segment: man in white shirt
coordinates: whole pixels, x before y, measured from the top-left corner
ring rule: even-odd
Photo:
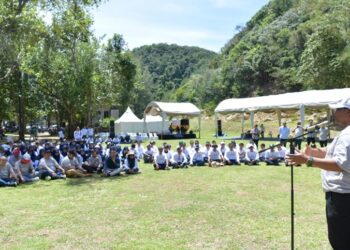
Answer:
[[[329,134],[328,128],[324,125],[322,125],[319,130],[319,141],[321,149],[323,147],[327,147],[328,134]]]
[[[294,134],[294,138],[295,138],[294,140],[296,148],[298,148],[298,150],[301,150],[301,146],[303,139],[302,135],[304,134],[304,130],[301,125],[301,121],[297,122],[297,127],[293,130]]]
[[[218,149],[218,148],[217,144],[213,144],[212,147],[212,148],[209,153],[208,159],[209,165],[209,167],[219,166],[223,166],[223,157],[221,153]]]
[[[266,158],[265,160],[267,165],[272,165],[279,166],[279,153],[275,150],[275,146],[273,145],[271,145],[271,149],[270,150],[266,152]]]
[[[288,158],[291,164],[305,164],[309,167],[321,168],[322,184],[326,199],[326,213],[328,228],[328,237],[333,249],[349,249],[350,243],[350,170],[350,98],[346,98],[335,104],[329,105],[332,110],[336,125],[343,129],[338,136],[335,137],[330,145],[326,148],[314,148],[307,146],[302,153],[289,154]]]
[[[84,126],[81,130],[81,135],[82,139],[86,139],[87,138],[88,132],[87,128]]]
[[[313,123],[313,120],[311,119],[309,120],[309,124],[305,129],[305,131],[309,132],[307,134],[307,145],[313,144],[312,145],[316,144],[315,143],[316,133],[317,132]]]
[[[211,152],[211,145],[209,141],[207,141],[204,148],[203,147],[202,151],[204,155],[204,160],[207,164],[209,156],[209,154],[210,150]]]
[[[287,127],[287,123],[285,122],[283,122],[283,124],[279,129],[279,134],[280,144],[283,144],[281,145],[286,146],[286,143],[289,137],[290,132],[290,128]]]
[[[197,146],[193,149],[195,150],[191,157],[190,164],[192,166],[204,166],[205,164],[204,160],[204,156],[202,152],[201,153],[198,146]]]
[[[246,160],[245,164],[248,165],[259,165],[259,155],[257,151],[255,150],[253,145],[251,145],[250,144],[249,149],[246,153]]]
[[[152,145],[150,144],[148,144],[146,149],[143,153],[143,154],[144,163],[153,163],[154,159],[154,152],[152,148]]]
[[[259,161],[264,162],[265,162],[266,158],[266,153],[267,151],[265,150],[266,146],[263,142],[260,147],[259,156]]]
[[[234,145],[232,142],[229,144],[229,148],[225,153],[224,158],[226,166],[227,165],[240,165],[240,163],[238,151],[235,147],[234,149]]]
[[[240,162],[243,163],[245,163],[246,159],[246,151],[247,151],[245,147],[244,148],[244,143],[239,143],[238,153]]]
[[[82,135],[79,125],[74,132],[74,140],[77,141],[81,141],[82,139]]]
[[[159,147],[158,150],[158,154],[155,156],[154,161],[154,169],[157,170],[168,170],[170,169],[168,165],[169,163],[166,154],[164,152],[163,147]]]
[[[172,167],[175,168],[187,168],[188,166],[187,158],[186,158],[185,154],[182,153],[182,148],[179,146],[178,145],[176,152],[176,154],[175,152],[171,161]]]

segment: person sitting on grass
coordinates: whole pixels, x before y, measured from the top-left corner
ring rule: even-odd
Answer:
[[[176,151],[177,152],[173,154],[173,157],[171,161],[171,164],[173,168],[187,168],[188,166],[188,164],[187,159],[185,155],[182,151],[182,148],[179,146],[178,146]]]
[[[114,146],[113,145],[110,149],[110,156],[106,159],[104,167],[104,173],[101,175],[104,177],[115,176],[120,175],[123,170],[121,160],[119,156],[119,154],[116,147]]]
[[[49,180],[54,179],[64,179],[66,178],[64,169],[63,169],[51,155],[51,150],[47,148],[46,148],[44,152],[44,156],[40,161],[38,166],[39,170],[39,178]]]
[[[259,165],[259,156],[258,152],[254,149],[254,145],[250,145],[249,148],[249,149],[246,153],[246,159],[245,164],[248,165]]]
[[[182,146],[182,151],[185,155],[187,160],[187,162],[189,162],[191,157],[190,152],[187,147],[185,142],[180,142],[182,143],[178,145],[181,146]]]
[[[155,156],[154,163],[153,165],[155,170],[169,170],[170,168],[168,166],[169,162],[167,156],[164,152],[163,147],[159,147],[158,150],[158,154]]]
[[[154,159],[154,157],[153,153],[154,153],[152,149],[152,145],[150,144],[148,144],[144,153],[143,152],[144,163],[153,163]]]
[[[202,151],[204,156],[204,162],[207,163],[208,163],[209,155],[210,150],[211,152],[211,145],[209,141],[208,140],[205,144],[205,146]]]
[[[193,166],[204,166],[205,164],[204,160],[204,156],[202,152],[200,152],[199,147],[199,146],[195,146],[194,150],[196,151],[192,154],[190,161],[190,165]]]
[[[99,148],[94,148],[91,153],[91,155],[88,159],[87,161],[87,165],[83,165],[83,168],[89,173],[96,173],[94,172],[101,173],[102,171],[102,169],[103,165],[101,156],[98,153]]]
[[[166,154],[167,161],[168,159],[168,163],[170,166],[170,161],[173,157],[174,152],[171,150],[171,146],[170,144],[166,144],[165,146],[164,144],[164,151],[163,149],[165,156]]]
[[[138,156],[138,160],[139,160],[143,159],[144,149],[141,143],[142,142],[137,141],[136,144],[135,151],[136,151]]]
[[[225,153],[224,158],[226,166],[227,165],[240,165],[240,163],[238,151],[234,146],[235,145],[234,142],[232,142],[229,144],[229,148]]]
[[[220,151],[223,156],[224,156],[226,152],[228,149],[226,146],[225,142],[223,140],[220,144]]]
[[[275,146],[274,145],[270,145],[271,149],[270,150],[266,152],[266,157],[265,161],[267,165],[272,165],[279,166],[279,153],[275,150]]]
[[[76,156],[76,154],[75,150],[72,149],[68,151],[68,155],[62,160],[62,167],[65,171],[67,177],[70,178],[74,178],[91,176],[91,175],[90,173],[89,175],[85,169],[83,169]]]
[[[208,157],[209,167],[219,166],[223,166],[223,157],[221,153],[218,149],[218,147],[216,143],[214,143],[210,152]]]
[[[260,146],[259,159],[259,161],[264,162],[265,162],[266,158],[266,153],[267,151],[265,150],[266,146],[263,142]]]
[[[14,171],[17,172],[17,175],[21,183],[34,182],[39,180],[39,178],[35,176],[35,170],[32,163],[30,155],[26,153],[21,158],[21,160],[17,161],[15,165]]]
[[[9,164],[6,156],[1,156],[0,159],[0,187],[16,187],[17,185],[17,181],[16,176],[13,170],[11,165]]]
[[[135,152],[133,150],[129,150],[124,162],[124,166],[123,164],[126,173],[129,174],[133,174],[142,173],[139,170],[138,162],[135,156]]]
[[[8,162],[12,167],[13,168],[15,167],[15,163],[21,159],[21,153],[19,148],[17,146],[12,152],[12,156],[11,154],[8,158]]]
[[[289,153],[286,151],[288,151],[286,147],[285,147],[280,144],[278,144],[277,147],[277,151],[279,155],[279,161],[281,162],[285,161],[286,154]]]
[[[245,163],[246,159],[246,151],[247,153],[245,146],[244,148],[244,143],[239,143],[239,150],[238,148],[239,159],[241,163]]]

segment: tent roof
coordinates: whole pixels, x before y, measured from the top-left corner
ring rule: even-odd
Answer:
[[[116,121],[115,122],[115,123],[128,122],[139,122],[139,123],[143,121],[137,117],[130,108],[131,107],[128,107],[122,116]]]
[[[181,103],[161,102],[152,102],[147,105],[147,106],[144,112],[145,115],[159,115],[162,113],[164,113],[169,116],[183,115],[192,116],[198,116],[202,113],[201,112],[194,104],[190,103]]]
[[[317,108],[328,107],[328,105],[336,102],[342,99],[346,96],[350,96],[350,88],[345,88],[343,89],[319,90],[312,90],[300,92],[286,93],[284,94],[244,98],[239,98],[227,99],[219,103],[215,110],[215,113],[245,112],[258,111],[266,111],[282,109],[298,109],[302,106],[312,108]]]
[[[162,118],[160,115],[152,116],[154,115],[148,115],[144,118],[146,118],[146,122],[162,122],[163,119]]]

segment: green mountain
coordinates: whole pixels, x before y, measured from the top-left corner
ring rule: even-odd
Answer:
[[[346,87],[350,86],[350,20],[350,1],[346,0],[272,0],[252,17],[252,18],[222,49],[216,63],[212,63],[206,70],[194,73],[182,83],[176,92],[177,101],[185,100],[194,102],[203,108],[211,110],[222,100],[227,98],[263,95],[308,89],[324,89]]]
[[[154,44],[152,45],[147,45],[134,49],[132,52],[138,62],[142,72],[143,80],[146,81],[151,93],[153,100],[175,100],[175,90],[181,86],[184,80],[188,78],[193,74],[203,71],[209,67],[210,62],[216,58],[217,54],[211,51],[196,47],[180,46],[173,44],[170,45],[166,44]]]

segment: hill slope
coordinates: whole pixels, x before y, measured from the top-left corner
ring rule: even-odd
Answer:
[[[350,55],[349,51],[350,31],[350,17],[348,13],[350,9],[350,2],[342,0],[272,0],[265,6],[224,46],[216,67],[209,67],[204,74],[193,74],[177,91],[177,100],[190,100],[207,109],[213,109],[217,103],[226,98],[253,96],[292,91],[298,91],[304,89],[322,89],[346,87],[350,87],[350,78],[348,73],[350,69]]]
[[[140,63],[142,74],[148,76],[149,83],[151,90],[153,100],[165,100],[174,99],[174,90],[181,86],[182,82],[192,74],[200,71],[208,67],[210,61],[214,59],[217,55],[216,53],[197,47],[193,47],[163,44],[154,44],[152,45],[147,45],[134,49],[132,52]]]

